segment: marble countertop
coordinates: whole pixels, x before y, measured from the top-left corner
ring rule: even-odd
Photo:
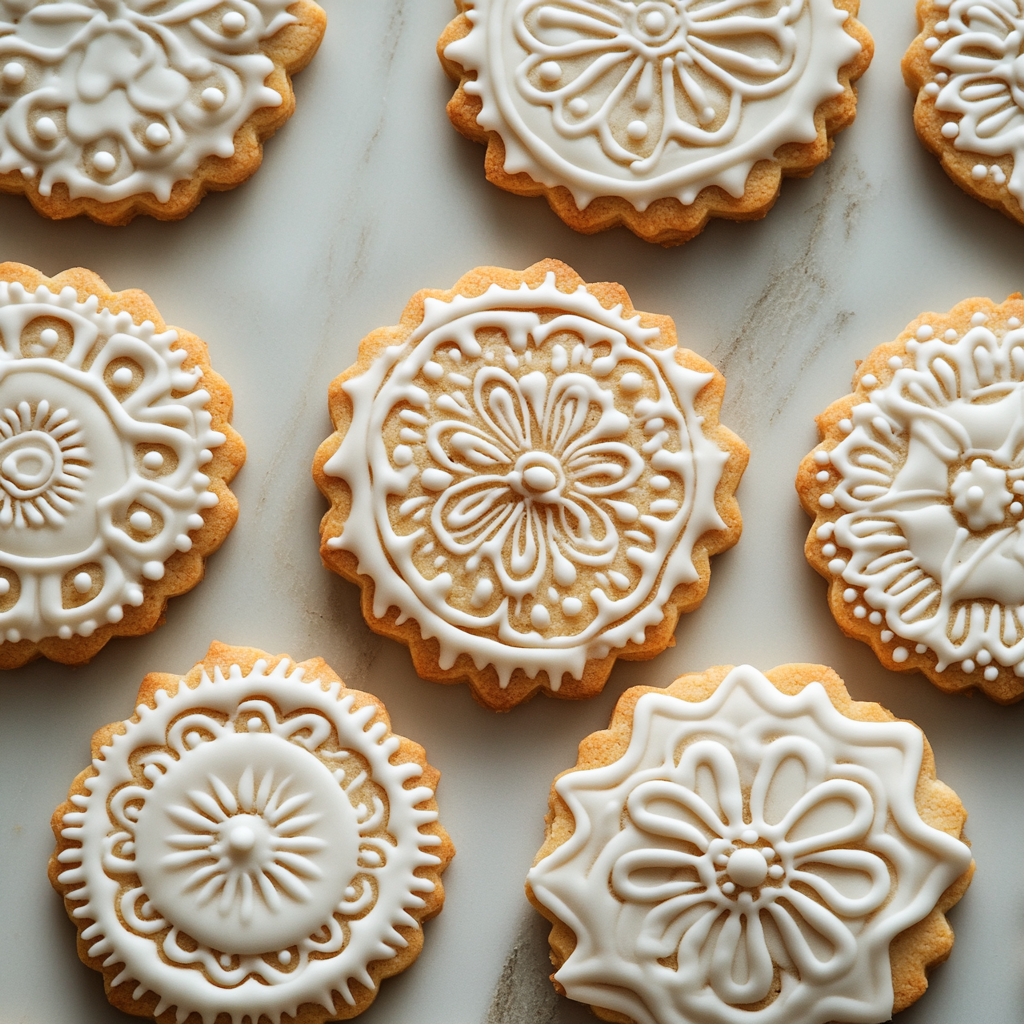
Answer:
[[[981,697],[945,696],[920,676],[888,673],[865,645],[843,637],[826,607],[825,584],[805,562],[801,548],[809,525],[792,489],[798,461],[817,441],[813,416],[848,390],[855,362],[918,315],[981,294],[1000,300],[1024,284],[1024,230],[960,192],[916,139],[898,61],[917,30],[912,0],[863,0],[861,18],[876,38],[876,56],[861,85],[857,122],[839,137],[832,157],[808,179],[785,181],[779,203],[761,223],[714,222],[699,238],[671,251],[647,245],[621,229],[586,238],[564,227],[541,200],[506,195],[482,177],[483,148],[457,135],[443,111],[452,90],[433,53],[436,39],[453,12],[451,0],[325,0],[330,22],[321,52],[296,81],[298,113],[267,147],[263,167],[248,184],[208,198],[182,223],[159,223],[142,216],[127,228],[42,220],[21,197],[0,196],[0,259],[23,261],[50,275],[79,264],[97,271],[113,288],[149,291],[167,321],[198,333],[235,392],[235,425],[248,443],[249,460],[233,486],[242,507],[238,525],[193,593],[170,602],[165,625],[144,638],[114,641],[89,665],[74,670],[39,661],[0,678],[0,906],[5,935],[0,964],[0,1020],[5,1024],[128,1024],[106,1001],[99,978],[77,960],[72,926],[46,880],[50,815],[87,759],[93,729],[128,715],[146,671],[185,672],[215,639],[305,658],[320,654],[354,687],[369,689],[388,703],[395,730],[420,741],[443,776],[437,797],[459,853],[446,875],[445,912],[426,927],[425,951],[410,971],[385,983],[364,1024],[575,1024],[594,1019],[584,1007],[556,997],[547,981],[546,926],[524,901],[523,879],[541,842],[550,779],[574,762],[578,740],[607,723],[615,699],[632,684],[666,684],[682,672],[725,663],[822,662],[836,668],[856,698],[877,700],[923,727],[935,749],[940,774],[966,804],[979,873],[966,897],[949,917],[958,937],[950,961],[934,973],[930,993],[898,1019],[904,1024],[1019,1020],[1024,937],[1023,705],[1003,709]],[[677,645],[649,663],[618,663],[602,695],[586,703],[536,699],[503,717],[479,708],[465,686],[445,687],[418,680],[405,647],[373,635],[360,617],[357,589],[321,567],[317,523],[326,507],[308,473],[315,447],[331,429],[325,402],[328,381],[354,361],[359,339],[374,327],[396,322],[410,294],[423,287],[446,288],[479,263],[521,268],[549,255],[566,261],[589,281],[619,280],[638,308],[674,316],[682,343],[715,363],[729,380],[722,419],[751,446],[751,463],[738,494],[746,526],[739,546],[713,560],[709,597],[676,630]]]

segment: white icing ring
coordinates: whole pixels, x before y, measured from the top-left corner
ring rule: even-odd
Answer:
[[[42,286],[30,293],[19,283],[0,283],[0,638],[10,641],[89,636],[101,625],[121,621],[124,605],[142,605],[146,582],[162,579],[168,557],[193,545],[188,533],[203,526],[202,510],[219,502],[202,467],[212,460],[211,448],[224,444],[226,435],[211,429],[210,394],[197,386],[203,370],[182,371],[186,351],[171,348],[179,337],[174,330],[157,333],[152,323],[135,324],[130,314],[101,308],[95,295],[79,303],[75,289],[67,286],[57,295]],[[72,579],[77,599],[69,605],[65,595]],[[38,332],[31,325],[40,317],[48,326]]]
[[[838,72],[861,52],[861,44],[843,29],[848,15],[828,0],[514,0],[470,0],[466,14],[472,26],[468,35],[446,46],[445,57],[476,75],[463,89],[483,102],[476,123],[500,136],[505,148],[504,170],[510,175],[523,172],[548,187],[567,187],[581,210],[598,196],[621,196],[641,212],[658,199],[672,197],[689,206],[705,186],[717,185],[736,198],[742,197],[751,168],[786,143],[811,143],[818,137],[814,113],[823,102],[844,92]]]
[[[168,202],[174,182],[191,177],[206,156],[232,157],[235,131],[259,108],[281,106],[282,96],[264,84],[275,65],[260,49],[260,44],[297,19],[286,12],[291,0],[179,0],[149,13],[126,0],[0,0],[0,174],[19,170],[26,180],[38,179],[39,195],[50,196],[54,183],[66,184],[71,198],[88,197],[107,203],[143,193],[153,193],[161,204]]]
[[[875,610],[898,640],[934,654],[939,672],[956,662],[969,674],[978,669],[991,682],[1002,667],[1024,676],[1024,497],[1024,328],[985,323],[987,316],[979,312],[967,332],[950,331],[940,338],[926,324],[906,346],[909,365],[897,367],[889,384],[871,389],[869,400],[853,407],[845,436],[828,455],[838,479],[832,491],[818,498],[823,507],[840,513],[833,527],[819,529],[817,543],[829,546],[828,570],[849,585],[850,601]],[[907,647],[898,647],[893,656],[898,662],[908,659]]]
[[[554,786],[576,823],[571,837],[531,869],[528,882],[535,899],[573,931],[577,946],[553,976],[572,998],[624,1014],[642,1024],[821,1024],[831,1020],[887,1021],[894,1007],[889,945],[900,932],[928,916],[946,889],[971,866],[968,846],[922,821],[914,802],[924,748],[921,731],[909,723],[850,720],[835,709],[821,683],[811,683],[795,696],[785,695],[750,665],[732,669],[711,697],[699,703],[650,692],[636,702],[629,746],[622,758],[607,766],[565,773]]]
[[[335,681],[328,689],[282,659],[270,672],[262,659],[244,676],[238,665],[203,676],[193,689],[182,683],[173,697],[158,690],[155,709],[145,704],[101,752],[85,785],[89,794],[71,796],[75,810],[64,813],[61,836],[80,845],[66,847],[57,859],[68,867],[57,877],[70,901],[84,901],[74,916],[93,921],[81,934],[89,955],[123,967],[110,986],[135,981],[134,1000],[151,991],[159,997],[153,1017],[175,1008],[178,1022],[195,1013],[207,1024],[224,1014],[235,1024],[265,1016],[274,1023],[309,1002],[334,1012],[336,993],[353,1006],[350,981],[375,990],[369,964],[394,957],[407,944],[397,927],[419,925],[411,913],[436,886],[414,872],[442,862],[426,849],[442,845],[441,838],[419,830],[437,819],[436,811],[415,806],[434,797],[430,787],[405,785],[423,772],[420,764],[390,762],[400,745],[370,703],[354,707],[355,698]]]
[[[581,679],[586,661],[645,638],[645,629],[660,622],[675,587],[699,579],[691,555],[704,532],[725,528],[714,499],[729,454],[704,435],[693,401],[712,376],[679,365],[674,348],[658,347],[660,331],[623,316],[621,306],[608,310],[582,286],[570,294],[560,291],[551,272],[539,287],[512,290],[493,285],[480,296],[426,301],[423,321],[403,344],[386,348],[366,372],[343,385],[355,408],[350,426],[323,472],[349,483],[353,506],[340,536],[326,538],[327,547],[354,553],[361,572],[375,580],[373,614],[381,619],[392,605],[440,643],[440,668],[450,668],[463,653],[480,669],[493,665],[504,688],[517,668],[533,678],[543,670],[556,691],[564,673]],[[445,389],[434,401],[423,387],[444,379]]]

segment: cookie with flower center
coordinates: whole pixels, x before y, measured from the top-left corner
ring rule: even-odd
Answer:
[[[300,663],[214,643],[204,659],[183,677],[155,673],[144,678],[133,717],[100,729],[92,739],[92,766],[79,775],[52,820],[57,843],[49,874],[78,930],[81,961],[103,974],[109,1000],[116,1008],[166,1024],[187,1020],[209,1024],[296,1021],[307,1024],[353,1017],[374,1001],[381,980],[409,967],[422,948],[422,924],[444,904],[440,875],[455,852],[438,818],[434,794],[439,776],[418,744],[393,734],[383,705],[372,695],[348,689],[320,658]]]
[[[914,121],[919,138],[940,160],[945,171],[965,192],[1024,224],[1024,70],[1024,4],[1019,0],[918,0],[917,11],[921,31],[903,58],[903,73],[908,86],[916,95]]]
[[[529,900],[554,925],[550,934],[555,987],[609,1021],[652,1024],[770,1024],[819,1024],[824,1021],[883,1021],[916,1000],[927,989],[926,969],[948,957],[954,938],[945,916],[969,886],[974,864],[962,832],[966,815],[956,794],[936,779],[932,749],[919,729],[876,704],[852,701],[840,677],[822,665],[786,665],[763,674],[749,666],[719,667],[679,678],[667,688],[635,687],[619,698],[608,730],[590,735],[580,745],[578,763],[553,782],[545,841],[526,882]]]
[[[175,0],[155,7],[123,0],[0,0],[0,192],[24,193],[42,215],[58,219],[84,214],[104,224],[125,224],[141,212],[167,221],[187,216],[207,191],[233,188],[254,173],[262,160],[262,144],[291,116],[295,105],[290,76],[310,62],[326,27],[324,11],[311,0]]]
[[[245,446],[230,424],[232,397],[227,383],[212,370],[205,344],[193,335],[165,325],[149,297],[140,291],[111,292],[97,275],[77,268],[49,279],[27,266],[0,263],[0,591],[0,668],[15,668],[40,655],[72,665],[90,660],[111,637],[146,634],[162,622],[167,599],[193,588],[203,578],[205,558],[221,545],[237,519],[237,502],[227,486],[245,460]]]
[[[747,459],[746,445],[717,421],[725,381],[710,364],[678,346],[671,318],[636,312],[619,284],[587,285],[566,265],[548,259],[520,273],[485,266],[468,273],[451,291],[421,292],[412,299],[399,326],[377,330],[361,342],[359,362],[332,383],[329,406],[336,429],[315,455],[314,478],[332,506],[320,525],[324,564],[362,586],[364,614],[371,628],[409,644],[420,676],[444,682],[468,680],[478,701],[503,711],[539,690],[562,697],[589,697],[601,689],[616,657],[650,658],[670,644],[678,615],[699,605],[709,584],[709,556],[736,543],[742,526],[734,494]]]
[[[762,218],[776,201],[782,176],[806,176],[830,154],[834,135],[853,121],[857,104],[853,84],[868,67],[874,44],[856,17],[860,0],[456,0],[460,15],[450,23],[437,45],[441,63],[459,87],[447,110],[457,130],[488,147],[484,165],[490,182],[520,195],[544,195],[552,208],[574,230],[591,233],[622,224],[647,241],[675,246],[698,234],[712,216],[744,220]]]
[[[968,299],[946,314],[924,313],[894,341],[877,347],[857,368],[853,393],[830,406],[817,420],[822,441],[802,462],[796,484],[804,508],[815,520],[806,545],[807,560],[829,581],[829,605],[845,634],[868,642],[888,669],[921,671],[939,688],[952,692],[976,686],[1001,704],[1024,697],[1024,572],[1019,555],[1024,541],[1024,301],[1017,295],[998,305],[986,299]]]

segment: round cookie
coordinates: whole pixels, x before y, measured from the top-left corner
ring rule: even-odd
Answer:
[[[936,779],[932,751],[920,730],[873,703],[853,702],[836,673],[821,665],[786,665],[763,674],[749,666],[721,667],[681,677],[665,689],[636,686],[619,698],[608,730],[582,740],[577,765],[556,778],[551,793],[545,842],[528,877],[527,896],[553,925],[550,938],[555,987],[617,1024],[810,1024],[885,1021],[925,993],[927,969],[947,958],[954,940],[945,916],[970,883],[974,865],[962,831],[966,815],[956,794]]]
[[[947,314],[924,313],[893,342],[879,346],[857,367],[853,393],[832,404],[817,420],[822,442],[802,461],[796,483],[802,504],[815,521],[805,546],[808,560],[829,582],[829,605],[845,634],[869,643],[886,668],[922,672],[939,688],[952,692],[977,687],[1002,704],[1024,697],[1024,572],[1019,555],[1024,542],[1024,302],[1018,294],[998,306],[985,298],[965,300]]]
[[[329,403],[336,430],[318,449],[313,478],[332,506],[321,523],[321,554],[325,565],[361,586],[363,614],[372,629],[408,644],[420,676],[441,682],[468,681],[478,702],[505,711],[538,691],[565,698],[590,697],[601,690],[616,658],[649,659],[670,645],[679,613],[698,607],[710,578],[709,556],[735,544],[742,525],[734,493],[749,456],[745,444],[717,421],[726,382],[710,364],[678,346],[672,319],[636,311],[620,284],[586,284],[566,265],[548,259],[521,272],[485,267],[469,272],[449,291],[422,291],[412,298],[398,326],[376,330],[361,342],[359,362],[332,382]]]
[[[456,0],[460,13],[439,39],[438,52],[446,73],[460,85],[447,109],[460,133],[487,146],[486,177],[497,186],[520,195],[544,195],[557,215],[577,232],[592,233],[622,224],[646,241],[675,246],[699,234],[712,216],[746,221],[763,217],[775,202],[783,176],[806,176],[831,153],[834,135],[854,121],[857,97],[852,84],[866,70],[873,52],[872,38],[855,17],[860,0],[645,0],[641,3],[612,0]]]
[[[262,160],[262,144],[293,114],[295,103],[290,76],[305,67],[318,47],[325,28],[325,12],[311,0],[177,0],[155,7],[114,0],[0,0],[0,192],[24,193],[42,215],[57,219],[84,214],[102,224],[123,225],[142,212],[164,220],[180,219],[192,211],[207,191],[232,189],[254,173]]]
[[[922,143],[939,158],[945,171],[965,192],[1024,224],[1024,93],[1020,92],[1024,62],[1024,7],[1019,0],[918,0],[917,9],[920,32],[903,58],[903,72],[907,85],[916,95],[914,123]]]
[[[109,1000],[118,1009],[166,1024],[264,1021],[314,1024],[356,1016],[374,1000],[381,980],[409,967],[423,947],[422,923],[440,911],[444,896],[439,876],[455,852],[438,820],[434,794],[439,776],[419,745],[391,733],[387,712],[376,697],[347,688],[320,658],[301,663],[217,643],[185,677],[153,673],[144,678],[133,717],[97,730],[92,743],[93,765],[78,776],[52,822],[57,845],[48,873],[79,933],[78,952],[84,964],[102,973]]]
[[[230,425],[232,398],[228,384],[211,369],[206,345],[192,334],[166,326],[148,295],[136,290],[113,293],[97,275],[82,269],[66,271],[51,280],[25,265],[0,263],[0,594],[0,668],[15,668],[40,655],[69,665],[89,661],[112,637],[145,634],[161,623],[168,598],[192,589],[204,577],[204,559],[221,545],[237,519],[237,502],[227,486],[245,460],[245,445]]]

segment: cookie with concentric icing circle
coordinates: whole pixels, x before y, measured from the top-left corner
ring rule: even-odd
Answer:
[[[92,764],[76,778],[52,822],[57,843],[48,874],[78,930],[78,956],[102,975],[109,1000],[120,1010],[167,1024],[185,1021],[261,1021],[313,1024],[354,1017],[372,1003],[382,980],[409,967],[423,947],[422,923],[439,912],[445,898],[440,877],[455,851],[439,820],[435,795],[439,773],[427,763],[422,746],[392,733],[387,712],[377,697],[347,688],[321,658],[301,662],[216,643],[185,676],[156,673],[144,678],[132,717],[98,729],[92,740]]]
[[[163,220],[177,220],[190,213],[207,192],[231,189],[250,177],[261,164],[263,143],[292,115],[296,103],[290,78],[311,60],[325,31],[325,12],[311,0],[175,0],[158,6],[98,0],[0,0],[0,192],[25,194],[39,213],[56,220],[83,214],[100,223],[122,226],[142,212]]]
[[[763,218],[777,198],[783,176],[808,176],[831,152],[835,134],[853,122],[856,111],[855,83],[873,56],[872,38],[856,17],[860,0],[759,0],[723,3],[718,0],[457,0],[458,14],[437,43],[442,66],[459,87],[446,109],[457,130],[487,147],[485,169],[488,180],[506,190],[524,196],[543,195],[556,214],[573,229],[589,234],[622,224],[643,239],[670,247],[700,234],[711,217],[746,220]]]
[[[552,785],[545,840],[528,875],[527,896],[552,927],[549,937],[556,989],[616,1024],[691,1024],[696,1021],[785,1021],[789,1024],[886,1020],[925,994],[928,970],[949,956],[954,936],[945,916],[965,893],[975,868],[963,831],[966,813],[956,794],[936,778],[934,756],[921,730],[876,704],[853,701],[836,672],[823,666],[792,664],[762,673],[750,666],[720,667],[681,677],[666,688],[634,687],[619,698],[608,729],[583,739],[576,765],[559,775]]]
[[[999,305],[986,298],[968,299],[946,313],[922,313],[893,341],[876,347],[857,368],[853,393],[833,403],[817,419],[821,441],[801,464],[796,485],[805,510],[815,519],[804,550],[812,566],[829,581],[828,602],[836,621],[847,635],[868,642],[886,668],[922,672],[939,688],[953,693],[975,687],[1002,704],[1024,698],[1024,566],[1019,555],[1024,547],[1024,301],[1018,293]]]
[[[228,485],[245,460],[245,445],[230,425],[233,398],[228,384],[212,369],[206,345],[190,332],[167,326],[149,296],[137,289],[113,293],[95,273],[78,268],[49,279],[26,265],[0,263],[0,587],[0,668],[16,668],[39,656],[71,665],[90,660],[112,637],[146,634],[162,623],[168,599],[191,589],[204,577],[205,559],[221,545],[237,519],[237,502]]]
[[[408,644],[420,676],[442,682],[468,681],[478,702],[504,711],[539,691],[566,698],[590,697],[602,689],[616,658],[649,659],[671,645],[678,616],[699,606],[710,581],[710,556],[735,544],[742,528],[735,492],[748,457],[746,445],[718,421],[725,381],[712,365],[679,346],[670,317],[638,312],[620,284],[587,284],[565,264],[548,259],[521,272],[489,267],[475,268],[447,291],[422,291],[412,298],[397,326],[378,329],[361,342],[358,361],[331,384],[328,406],[336,429],[315,454],[313,478],[332,506],[321,522],[321,555],[326,566],[362,587],[362,610],[370,628]]]
[[[965,192],[1017,221],[1024,224],[1024,142],[1020,141],[1024,118],[1024,96],[1021,91],[1024,50],[1021,40],[1024,29],[1024,7],[1016,0],[918,0],[917,11],[920,32],[906,52],[902,66],[906,84],[915,93],[914,124],[921,142],[938,157],[946,173]]]

